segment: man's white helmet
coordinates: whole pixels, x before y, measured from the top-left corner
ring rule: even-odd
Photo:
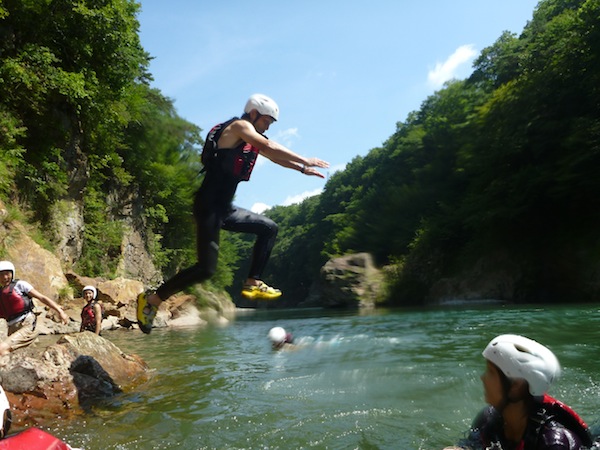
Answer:
[[[254,108],[262,115],[267,115],[271,117],[275,120],[279,120],[279,108],[275,101],[269,97],[262,94],[253,94],[248,100],[245,106],[244,111],[246,113],[250,113]]]
[[[560,365],[555,355],[547,348],[534,340],[518,335],[507,334],[498,336],[491,341],[482,353],[485,358],[496,365],[509,379],[525,379],[529,385],[529,392],[534,396],[540,396],[546,393],[552,383],[560,374]]]
[[[287,334],[284,328],[280,327],[274,327],[268,332],[268,337],[273,344],[281,344],[285,342]]]
[[[86,286],[82,289],[82,292],[86,292],[84,291],[88,290],[92,291],[93,295],[93,299],[96,299],[97,295],[97,291],[95,287],[90,285]]]
[[[13,275],[13,280],[15,277],[15,268],[13,263],[9,261],[0,261],[0,271],[11,271]]]

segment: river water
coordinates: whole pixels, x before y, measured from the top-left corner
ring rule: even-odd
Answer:
[[[114,331],[103,335],[127,353],[138,353],[154,369],[150,382],[94,408],[88,414],[67,424],[58,421],[45,427],[74,446],[90,450],[100,449],[440,449],[460,438],[477,412],[484,406],[480,376],[485,366],[480,352],[495,335],[506,333],[524,334],[549,346],[559,357],[564,373],[549,393],[571,405],[596,430],[600,421],[600,307],[586,305],[562,307],[512,307],[492,306],[463,309],[396,310],[367,313],[334,312],[322,310],[242,311],[227,325],[165,330],[155,329],[149,336],[137,331]],[[273,352],[265,335],[272,326],[282,326],[294,334],[298,347],[295,351]]]

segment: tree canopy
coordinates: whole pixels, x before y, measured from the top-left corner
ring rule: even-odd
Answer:
[[[600,180],[595,173],[600,157],[600,0],[542,0],[520,35],[506,32],[479,54],[469,79],[450,81],[398,124],[395,133],[381,146],[354,160],[328,180],[323,193],[294,206],[272,208],[268,213],[281,227],[266,277],[286,293],[281,305],[291,306],[306,298],[322,264],[331,257],[357,251],[371,252],[380,265],[392,265],[389,304],[417,304],[423,302],[433,282],[460,273],[483,256],[501,253],[525,272],[518,290],[524,300],[560,298],[598,299],[599,247],[596,231],[600,217]],[[150,86],[149,57],[139,42],[138,5],[134,0],[0,0],[0,196],[33,210],[33,219],[45,226],[53,206],[68,198],[84,203],[85,239],[77,269],[90,276],[114,274],[122,239],[122,219],[129,208],[145,233],[155,263],[168,276],[195,259],[193,222],[190,215],[192,194],[201,181],[199,151],[203,142],[200,128],[178,116],[172,101]],[[243,277],[252,237],[224,236],[219,274],[211,282],[217,288],[227,288]]]

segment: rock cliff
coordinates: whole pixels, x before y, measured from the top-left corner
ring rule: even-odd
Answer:
[[[382,272],[376,268],[371,255],[367,253],[358,253],[331,259],[321,268],[317,290],[321,305],[325,307],[358,308],[373,308],[376,304],[381,295],[383,287],[383,279]]]

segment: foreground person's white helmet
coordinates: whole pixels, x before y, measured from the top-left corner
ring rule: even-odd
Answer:
[[[273,344],[281,344],[285,342],[287,334],[284,328],[280,327],[274,327],[269,331],[268,336],[268,337]]]
[[[246,113],[250,113],[254,108],[262,115],[267,115],[271,117],[275,120],[279,120],[279,108],[275,101],[269,97],[262,94],[253,94],[248,100],[245,106],[244,111]]]
[[[491,341],[482,353],[485,358],[496,365],[509,379],[525,379],[529,385],[529,392],[534,396],[540,396],[546,393],[552,383],[560,374],[560,365],[555,355],[547,348],[534,340],[518,335],[507,334],[498,336]]]
[[[13,280],[15,277],[15,268],[13,263],[9,261],[0,261],[0,271],[11,271],[13,275]]]
[[[92,292],[93,294],[93,299],[96,299],[97,295],[97,291],[95,287],[90,285],[86,286],[82,289],[82,292],[84,292],[88,290]]]

